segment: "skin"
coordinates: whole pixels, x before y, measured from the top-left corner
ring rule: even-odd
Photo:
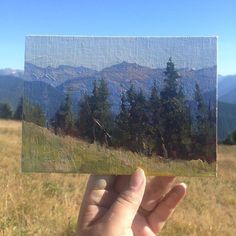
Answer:
[[[184,197],[186,193],[186,185],[183,183],[176,183],[175,177],[154,177],[147,184],[145,175],[143,169],[139,169],[134,172],[132,176],[91,176],[88,182],[87,187],[81,207],[80,213],[77,226],[77,236],[133,236],[154,236],[161,231],[163,227],[175,209],[178,204]]]

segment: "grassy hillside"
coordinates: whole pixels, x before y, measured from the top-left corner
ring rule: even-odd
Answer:
[[[8,121],[0,121],[0,187],[1,191],[0,198],[0,236],[35,236],[39,235],[50,236],[73,236],[77,217],[87,178],[87,175],[66,174],[38,174],[20,173],[21,131],[21,124],[16,122]],[[207,177],[201,178],[179,178],[179,181],[185,181],[188,185],[188,193],[186,198],[177,209],[173,216],[160,235],[163,236],[214,236],[234,236],[236,233],[236,152],[236,146],[219,146],[219,153],[218,178]]]
[[[218,123],[218,134],[219,138],[221,141],[223,140],[236,129],[236,105],[226,103],[222,102],[219,102],[219,106],[218,108],[219,112]]]
[[[151,158],[140,154],[136,154],[129,151],[110,149],[94,144],[90,144],[84,141],[69,137],[55,136],[50,130],[35,125],[31,123],[24,123],[23,129],[25,134],[23,137],[23,159],[22,166],[24,171],[51,172],[71,172],[109,174],[125,174],[130,173],[135,170],[137,166],[142,167],[147,174],[169,175],[184,176],[215,176],[215,163],[210,164],[197,160],[188,161],[180,160],[171,161],[169,160],[164,160],[157,156]]]

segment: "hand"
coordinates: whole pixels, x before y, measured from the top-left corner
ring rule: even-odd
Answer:
[[[87,187],[81,207],[80,213],[77,226],[77,236],[129,236],[133,235],[138,236],[154,236],[160,232],[167,220],[171,215],[179,202],[182,200],[186,193],[186,185],[182,183],[180,184],[175,184],[175,177],[153,177],[146,186],[146,178],[142,169],[138,169],[132,176],[91,176],[88,182]]]

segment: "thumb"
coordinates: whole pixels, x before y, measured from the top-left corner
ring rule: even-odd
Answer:
[[[126,226],[131,227],[133,221],[138,209],[140,205],[144,194],[146,183],[146,178],[144,172],[141,168],[138,168],[132,175],[130,178],[128,186],[124,191],[120,193],[116,200],[111,207],[107,213],[107,216],[110,222],[116,223],[120,226],[122,227]]]

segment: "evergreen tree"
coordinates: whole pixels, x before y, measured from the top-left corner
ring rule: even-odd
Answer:
[[[96,135],[98,139],[101,143],[106,142],[107,135],[106,132],[110,133],[112,129],[112,124],[113,120],[111,110],[111,105],[109,101],[109,92],[107,84],[103,78],[100,81],[99,86],[97,90],[97,100],[96,107],[94,111],[94,118],[96,119],[95,124],[96,122]]]
[[[197,109],[194,130],[195,132],[194,137],[194,141],[195,145],[194,148],[195,152],[199,155],[199,158],[203,159],[209,162],[215,161],[215,157],[216,155],[215,151],[216,147],[216,111],[214,108],[215,106],[211,104],[210,100],[207,106],[201,93],[200,87],[196,83],[195,90],[195,100],[197,107]]]
[[[10,105],[6,103],[0,103],[0,118],[5,119],[11,119],[12,117],[12,111]]]
[[[199,86],[197,83],[195,86],[195,100],[197,108],[196,114],[195,131],[195,151],[198,155],[202,156],[207,157],[208,147],[209,139],[211,135],[210,132],[211,127],[210,126],[210,121],[207,119],[211,118],[211,114],[210,114],[208,109],[212,110],[211,109],[210,106],[207,110],[207,105],[206,105]]]
[[[86,94],[85,94],[81,100],[79,102],[79,112],[78,116],[77,125],[79,131],[79,135],[84,138],[89,139],[87,140],[93,141],[93,125],[92,110],[92,106],[91,97]]]
[[[120,111],[115,120],[115,129],[114,133],[116,144],[120,145],[118,146],[129,147],[126,145],[128,145],[131,139],[130,133],[129,120],[129,105],[127,101],[127,98],[125,93],[123,93],[121,97],[121,100]]]
[[[232,134],[228,135],[228,136],[223,142],[223,144],[228,145],[236,145],[236,132],[235,130]]]
[[[196,84],[195,87],[195,101],[197,106],[196,119],[196,129],[195,131],[197,135],[199,144],[203,144],[206,143],[205,136],[206,127],[207,123],[207,108],[200,90],[200,88],[198,84]]]
[[[181,143],[183,139],[183,124],[185,123],[187,115],[186,112],[187,112],[184,95],[182,89],[179,85],[178,78],[181,78],[176,70],[171,58],[167,63],[166,71],[164,72],[166,77],[165,82],[164,88],[161,92],[161,111],[162,129],[165,145],[167,147],[168,155],[173,158],[181,157],[185,154],[182,151],[182,147]]]
[[[149,143],[151,147],[152,150],[151,151],[157,153],[155,154],[161,155],[163,154],[162,139],[162,135],[160,131],[161,129],[161,115],[160,117],[161,109],[161,101],[158,92],[156,81],[154,81],[151,92],[151,95],[149,99],[149,113],[149,122],[147,123],[148,127],[148,131],[147,136],[149,139]]]
[[[14,119],[18,120],[22,120],[23,108],[23,97],[21,97],[16,109],[16,110],[13,117],[14,117]]]
[[[131,108],[130,119],[131,117],[131,124],[132,130],[134,135],[132,140],[135,141],[134,146],[134,150],[140,152],[145,152],[148,148],[148,140],[146,139],[148,130],[148,125],[147,127],[148,121],[148,105],[145,97],[141,88],[140,91],[136,94],[135,99],[136,97],[135,102]]]
[[[46,126],[46,119],[45,115],[43,111],[40,107],[39,105],[33,104],[27,100],[25,99],[24,98],[23,105],[23,112],[22,117],[24,121],[31,122],[37,125],[44,127]]]
[[[121,101],[121,105],[120,112],[116,119],[116,124],[119,136],[116,138],[120,140],[120,144],[133,151],[140,152],[144,152],[147,147],[147,142],[146,138],[148,126],[147,127],[148,119],[148,109],[147,102],[142,90],[141,89],[138,93],[135,89],[133,85],[127,90],[126,94],[122,96]]]
[[[172,99],[177,97],[178,93],[178,78],[180,78],[179,74],[178,73],[175,69],[175,66],[173,62],[172,63],[172,58],[169,58],[169,62],[168,60],[167,65],[165,72],[164,73],[166,77],[164,80],[165,84],[165,86],[162,92],[161,91],[161,96],[162,100],[165,99]]]
[[[179,115],[179,119],[180,133],[178,143],[179,141],[179,151],[182,159],[187,159],[189,158],[188,154],[191,152],[192,144],[192,134],[191,136],[192,131],[191,127],[192,123],[192,118],[190,105],[188,103],[185,99],[185,98],[182,86],[181,85],[177,96],[180,106],[182,109],[182,110]]]
[[[109,92],[106,81],[103,79],[101,79],[98,86],[96,81],[94,82],[93,87],[92,96],[85,95],[81,100],[79,104],[79,112],[78,127],[81,135],[86,138],[90,139],[91,142],[98,141],[103,144],[104,143],[108,144],[108,140],[110,137],[110,133],[112,130],[112,122],[113,122],[111,110],[111,106],[109,100]]]
[[[57,127],[57,129],[60,128],[66,134],[70,134],[73,132],[74,124],[74,117],[72,111],[72,103],[70,93],[68,92],[66,96],[65,100],[61,105],[59,109],[56,113],[55,115],[54,128]]]
[[[128,143],[127,144],[130,149],[134,151],[138,151],[136,149],[138,139],[137,134],[137,125],[138,121],[136,105],[137,103],[137,92],[136,92],[133,84],[132,84],[126,93],[128,106],[129,118],[128,122],[129,126],[129,136],[130,138]]]

